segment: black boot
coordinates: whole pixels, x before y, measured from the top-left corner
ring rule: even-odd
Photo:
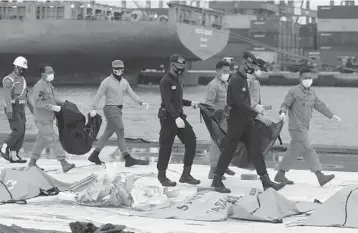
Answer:
[[[225,187],[225,186],[222,181],[222,176],[215,175],[213,180],[211,186],[212,187],[214,188],[216,192],[223,193],[231,193],[231,190]]]
[[[285,188],[286,183],[276,183],[271,181],[268,175],[269,174],[264,174],[266,175],[260,176],[261,183],[262,181],[263,189],[266,190],[269,188],[272,188],[277,191],[283,188],[284,186]]]
[[[16,157],[15,161],[12,157],[9,157],[10,164],[11,163],[27,163],[27,160],[20,157],[19,155],[19,151],[14,152],[16,151],[12,152],[12,153],[16,153]]]
[[[200,180],[198,180],[192,177],[190,173],[191,171],[191,166],[185,166],[183,170],[183,172],[179,181],[181,183],[187,183],[192,185],[196,185],[200,184]]]
[[[124,157],[125,163],[125,167],[130,167],[136,165],[149,165],[149,160],[143,160],[134,158],[129,154],[125,154]]]
[[[30,168],[34,166],[38,168],[43,171],[44,171],[44,169],[38,166],[37,163],[36,159],[32,158],[31,158],[29,163],[28,164],[29,169]]]
[[[95,149],[88,158],[89,161],[96,164],[96,165],[100,165],[105,163],[103,162],[102,162],[99,158],[100,151],[99,151]]]
[[[161,186],[168,187],[172,187],[176,186],[176,182],[171,181],[171,180],[166,177],[166,172],[165,170],[163,171],[158,171],[158,178],[159,182],[163,185]]]
[[[319,182],[320,186],[323,186],[335,178],[335,175],[334,174],[328,175],[323,174],[321,171],[318,171],[315,173]]]
[[[284,183],[286,183],[288,185],[292,185],[295,183],[291,180],[287,179],[285,175],[285,171],[281,170],[279,170],[276,175],[274,179],[275,182]]]
[[[4,154],[0,149],[1,156],[5,159],[5,160],[10,161],[9,151],[8,146],[6,150]]]
[[[227,168],[225,172],[227,175],[234,176],[236,173],[232,170],[229,168]]]
[[[69,163],[65,160],[61,160],[60,162],[64,173],[65,173],[74,168],[75,168],[75,164],[71,164]]]

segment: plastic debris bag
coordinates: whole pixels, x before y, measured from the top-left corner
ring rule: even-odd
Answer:
[[[145,174],[137,175],[126,173],[115,174],[113,170],[108,169],[104,175],[95,182],[88,185],[86,189],[78,193],[76,197],[77,202],[84,205],[107,207],[122,207],[124,206],[143,211],[169,207],[172,203],[170,199],[179,195],[179,190],[168,190],[168,188],[164,188],[157,179],[154,173],[152,174]]]
[[[150,210],[168,207],[170,206],[171,202],[165,193],[166,190],[160,183],[156,178],[148,176],[144,177],[141,177],[136,180],[131,190],[131,195],[133,199],[133,203],[132,208],[145,211]]]

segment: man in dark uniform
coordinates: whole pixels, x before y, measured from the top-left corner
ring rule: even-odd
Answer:
[[[25,133],[26,125],[25,106],[26,104],[33,114],[33,105],[32,101],[30,97],[25,78],[22,76],[24,71],[28,68],[27,60],[23,57],[20,56],[15,59],[13,63],[14,67],[14,71],[3,79],[4,96],[3,97],[5,101],[5,112],[7,116],[9,122],[10,128],[12,131],[8,138],[4,142],[0,150],[1,155],[7,160],[12,163],[26,163],[27,161],[19,156],[19,152],[23,145]]]
[[[162,102],[158,114],[160,121],[161,127],[159,141],[160,146],[157,166],[158,172],[158,179],[163,186],[176,186],[176,183],[167,178],[166,173],[171,154],[175,136],[178,136],[181,141],[185,146],[184,163],[184,169],[179,182],[195,185],[200,183],[200,181],[192,177],[190,173],[196,150],[196,137],[191,125],[187,121],[182,109],[183,106],[191,106],[197,109],[198,103],[183,99],[183,93],[182,82],[179,77],[184,73],[186,60],[182,56],[175,54],[170,57],[170,71],[161,79],[160,86],[161,96]]]
[[[270,125],[272,122],[258,112],[263,112],[264,109],[255,108],[251,108],[251,103],[246,74],[253,74],[257,65],[255,56],[249,52],[245,52],[243,57],[247,60],[243,66],[244,70],[232,75],[227,90],[227,104],[230,111],[227,123],[228,125],[227,140],[225,140],[224,151],[221,155],[218,162],[214,178],[211,186],[215,188],[215,191],[223,193],[229,193],[232,191],[225,187],[222,181],[222,177],[229,165],[237,149],[238,144],[242,139],[247,149],[249,158],[252,158],[256,170],[261,180],[264,190],[271,188],[278,190],[284,187],[285,183],[275,183],[271,181],[267,173],[264,157],[258,146],[258,137],[254,125],[254,119],[261,120],[265,125]]]

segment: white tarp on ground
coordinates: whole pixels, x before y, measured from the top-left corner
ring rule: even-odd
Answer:
[[[169,197],[173,197],[173,192],[168,191],[168,189],[163,187],[162,186],[153,173],[149,174],[136,175],[123,173],[113,176],[106,174],[103,177],[88,184],[86,188],[79,192],[76,197],[76,201],[80,204],[92,206],[111,207],[130,207],[136,210],[150,210],[169,207],[172,203]]]
[[[303,221],[303,225],[310,226],[335,227],[358,228],[358,223],[357,219],[358,213],[358,185],[350,185],[337,192],[327,200],[321,205],[314,210],[310,217]]]
[[[37,167],[36,166],[29,168],[26,167],[22,168],[6,168],[1,170],[0,177],[0,202],[5,203],[11,201],[27,200],[39,196],[40,194],[44,194],[51,189],[56,188],[60,191],[66,191],[70,189],[71,184],[60,181],[54,178],[43,171],[42,171]]]
[[[202,221],[222,221],[228,218],[256,221],[275,222],[282,222],[282,218],[294,215],[300,214],[301,212],[295,203],[288,200],[276,191],[272,189],[269,189],[262,193],[258,192],[252,192],[248,195],[243,197],[222,194],[210,191],[205,191],[199,192],[186,200],[186,201],[168,208],[140,213],[140,216],[156,218],[167,218]]]
[[[290,201],[288,200],[276,191],[272,189],[269,189],[264,192],[260,194],[256,195],[247,195],[242,198],[236,203],[230,206],[229,210],[229,214],[230,218],[245,220],[258,221],[278,222],[282,222],[283,218],[298,214],[301,212],[295,202]]]
[[[185,201],[181,203],[175,205],[169,208],[157,210],[149,211],[144,213],[140,213],[139,212],[140,216],[156,218],[161,218],[168,219],[166,218],[181,219],[189,220],[206,221],[222,221],[226,219],[228,215],[227,212],[229,206],[241,198],[237,196],[225,195],[216,192],[206,191],[201,191],[190,197]]]

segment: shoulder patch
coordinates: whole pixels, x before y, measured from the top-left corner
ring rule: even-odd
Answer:
[[[9,78],[5,79],[3,81],[3,86],[6,88],[12,88],[13,83],[12,82]]]

